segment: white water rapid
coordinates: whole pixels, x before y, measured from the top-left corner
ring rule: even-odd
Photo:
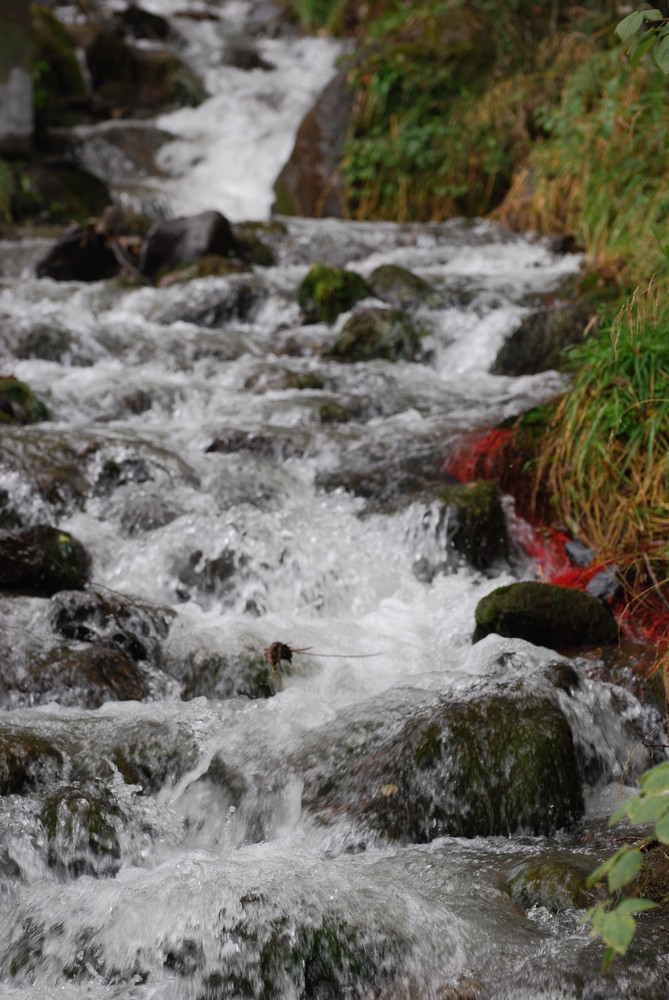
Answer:
[[[493,588],[536,572],[518,552],[484,572],[454,561],[433,500],[413,495],[417,482],[439,477],[442,461],[467,431],[495,424],[557,394],[563,382],[557,372],[514,378],[489,374],[499,346],[541,295],[579,267],[579,259],[481,221],[401,225],[286,219],[261,235],[277,256],[275,266],[157,287],[37,280],[33,267],[50,244],[38,237],[0,243],[0,368],[29,384],[50,409],[51,421],[24,427],[2,426],[0,492],[25,525],[52,524],[78,539],[92,555],[91,580],[102,618],[63,621],[64,597],[0,596],[1,701],[0,752],[20,737],[27,749],[8,756],[0,800],[0,997],[14,1000],[215,1000],[219,998],[419,1000],[658,1000],[669,995],[669,969],[661,923],[648,916],[628,957],[601,974],[602,947],[580,923],[586,897],[543,888],[552,869],[566,878],[589,871],[615,847],[606,827],[625,759],[656,719],[630,693],[592,678],[593,659],[568,660],[547,649],[493,635],[472,645],[475,604]],[[366,802],[331,789],[349,778],[357,752],[440,706],[492,705],[492,701],[556,709],[568,723],[585,789],[584,818],[545,836],[526,827],[493,836],[386,838],[364,821]],[[160,166],[172,176],[142,181],[144,192],[175,214],[216,207],[232,219],[269,218],[272,182],[289,152],[300,117],[334,71],[336,44],[279,33],[262,4],[147,0],[146,8],[165,14],[211,9],[215,21],[174,17],[212,96],[203,106],[163,116],[157,124],[177,137],[161,149]],[[428,331],[422,361],[339,363],[318,353],[344,325],[302,324],[295,288],[314,261],[343,264],[366,277],[382,263],[396,263],[428,281],[432,292],[412,314]],[[67,681],[39,687],[45,656],[79,655],[92,640],[88,628],[139,665],[142,700],[111,700],[89,708]],[[227,33],[251,40],[272,70],[226,68],[218,58]],[[268,677],[263,651],[276,641],[300,651]],[[389,803],[403,790],[399,762],[380,790]],[[113,607],[118,595],[133,598],[129,620]],[[10,769],[26,765],[22,786]],[[142,655],[130,656],[130,633]]]

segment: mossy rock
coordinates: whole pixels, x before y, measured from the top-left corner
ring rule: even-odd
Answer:
[[[190,733],[185,734],[182,730],[168,723],[150,721],[121,730],[100,752],[102,768],[102,755],[116,767],[126,783],[138,787],[145,794],[157,793],[167,782],[174,784],[197,764],[199,753],[198,746]]]
[[[615,643],[618,639],[618,629],[610,610],[596,599],[573,589],[552,584],[533,582],[519,582],[495,590],[480,601],[475,612],[476,626],[474,634],[475,643],[490,633],[525,639],[535,644],[559,650],[583,646]]]
[[[217,652],[196,652],[191,655],[185,665],[186,676],[183,684],[182,698],[187,701],[197,697],[204,696],[223,700],[243,696],[253,699],[272,697],[280,685],[278,676],[272,677],[271,671],[268,665],[256,649],[249,649],[246,654],[242,653],[227,655]]]
[[[439,500],[442,506],[437,532],[446,532],[449,546],[477,569],[485,569],[507,554],[508,542],[505,516],[498,487],[490,481],[479,480],[469,483],[452,485],[439,492]]]
[[[194,106],[201,103],[206,97],[206,92],[200,80],[178,55],[168,49],[137,47],[127,43],[121,30],[107,24],[99,23],[94,38],[86,49],[86,58],[94,89],[99,98],[111,104],[152,109],[171,106]]]
[[[48,7],[33,2],[30,7],[31,33],[36,74],[35,94],[38,111],[43,110],[50,111],[64,102],[85,97],[86,87],[74,46],[64,26]]]
[[[111,192],[102,180],[71,163],[55,158],[49,160],[45,159],[40,162],[18,162],[14,167],[15,181],[12,208],[14,219],[18,222],[35,219],[60,224],[69,224],[74,220],[82,222],[93,217],[99,217],[111,202]]]
[[[404,360],[415,361],[421,353],[421,334],[407,315],[399,310],[369,307],[358,310],[349,319],[333,342],[322,350],[321,357],[349,363],[378,359],[393,361]]]
[[[62,773],[64,765],[63,753],[45,738],[29,732],[17,732],[5,731],[0,734],[0,795],[20,793],[40,785],[49,784]]]
[[[41,596],[50,596],[60,590],[80,589],[87,583],[90,567],[90,557],[81,543],[68,533],[46,525],[0,533],[0,590],[33,594]]]
[[[306,322],[312,323],[321,322],[332,324],[340,314],[351,310],[356,303],[370,294],[370,289],[362,277],[356,273],[337,266],[316,263],[298,285],[298,301]]]
[[[509,893],[514,902],[525,910],[529,910],[534,906],[541,906],[554,913],[567,909],[585,909],[594,905],[599,897],[598,892],[587,888],[586,883],[592,869],[585,858],[578,864],[573,861],[537,858],[522,865],[519,870],[514,872],[508,884]]]
[[[368,283],[374,295],[378,298],[396,308],[408,308],[424,300],[431,290],[429,284],[423,279],[408,270],[397,265],[387,264],[376,268],[368,278]]]
[[[351,746],[347,735],[339,744],[336,733],[319,735],[333,746],[327,759],[314,761],[305,778],[304,805],[321,819],[335,818],[345,813],[390,841],[426,843],[440,836],[506,836],[522,832],[545,836],[578,820],[584,813],[582,782],[569,723],[552,699],[531,697],[525,692],[516,696],[493,694],[459,702],[445,697],[401,715],[396,726],[379,729],[359,746]]]
[[[635,891],[641,898],[650,900],[663,909],[669,910],[669,859],[666,845],[659,843],[653,843],[645,853],[641,870],[634,884]]]
[[[43,805],[40,817],[48,836],[48,861],[51,867],[73,878],[86,874],[97,876],[115,874],[120,867],[121,850],[118,830],[122,827],[125,817],[109,790],[99,780],[87,783],[75,782],[62,786],[48,796]]]
[[[64,706],[74,706],[94,709],[109,701],[140,701],[148,697],[149,687],[141,671],[129,658],[117,649],[96,645],[92,645],[82,649],[57,647],[44,654],[30,668],[30,690],[31,704],[54,702]]]
[[[45,405],[39,400],[28,386],[13,376],[0,376],[0,423],[29,424],[41,422],[49,419],[49,414]]]

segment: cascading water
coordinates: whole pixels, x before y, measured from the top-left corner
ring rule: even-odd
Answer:
[[[0,598],[3,662],[0,744],[5,754],[0,832],[0,995],[15,998],[210,1000],[221,997],[527,998],[657,998],[669,992],[669,971],[660,922],[648,916],[628,957],[601,975],[601,947],[578,922],[587,901],[546,891],[540,872],[583,873],[612,849],[603,822],[619,798],[617,779],[630,750],[656,720],[630,694],[589,677],[590,662],[494,635],[472,646],[474,607],[493,587],[533,573],[518,555],[483,573],[455,562],[436,502],[413,497],[417,477],[429,480],[466,430],[496,423],[554,395],[563,383],[555,372],[515,379],[488,374],[498,348],[537,296],[578,267],[578,260],[480,222],[397,226],[288,219],[266,235],[278,264],[246,274],[141,289],[36,280],[33,267],[46,245],[37,239],[0,246],[3,367],[30,385],[49,404],[51,422],[3,431],[0,486],[25,525],[51,523],[75,536],[92,553],[91,588],[82,595]],[[221,7],[225,22],[178,22],[201,63],[209,61],[209,103],[162,119],[159,125],[181,138],[163,149],[163,166],[182,176],[146,187],[176,211],[216,207],[234,218],[268,214],[271,184],[304,106],[331,73],[335,49],[331,42],[255,37],[274,70],[227,76],[214,62],[222,24],[241,34],[254,8],[240,0]],[[443,815],[464,819],[487,789],[469,787],[435,813],[420,767],[432,752],[424,719],[475,720],[463,754],[481,754],[484,772],[496,769],[487,716],[508,711],[506,728],[566,726],[586,783],[585,818],[557,831],[498,829],[490,836],[442,836]],[[423,362],[341,364],[318,354],[344,324],[302,326],[295,287],[314,260],[347,264],[363,275],[390,261],[428,280],[432,293],[413,314],[428,331]],[[101,673],[109,699],[95,702],[96,682],[48,669],[92,644],[135,665],[133,694],[117,694],[117,677]],[[418,769],[408,793],[399,754],[370,793],[380,756],[418,734]],[[389,838],[379,831],[380,818],[406,795],[405,833]],[[263,654],[275,641],[292,647],[273,673]],[[288,116],[263,115],[263,92],[286,106]],[[185,4],[165,0],[150,7],[172,14]],[[246,113],[261,146],[249,146]],[[41,336],[50,350],[25,350]]]

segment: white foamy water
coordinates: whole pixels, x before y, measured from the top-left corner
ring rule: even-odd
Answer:
[[[628,959],[601,977],[601,947],[578,922],[583,909],[543,898],[525,904],[509,887],[533,864],[587,872],[611,846],[602,827],[617,794],[616,777],[632,746],[649,727],[650,712],[626,692],[590,679],[588,662],[494,635],[472,646],[475,604],[491,589],[534,572],[518,553],[482,572],[454,559],[441,509],[429,489],[464,432],[489,427],[553,396],[565,384],[556,371],[515,379],[489,373],[499,346],[541,295],[579,267],[579,260],[479,221],[403,226],[285,219],[285,232],[265,235],[278,259],[275,267],[159,288],[37,281],[31,270],[44,245],[0,243],[3,368],[29,383],[50,408],[51,422],[2,430],[0,490],[25,524],[51,523],[72,533],[92,554],[91,589],[103,610],[119,595],[132,596],[138,617],[130,627],[116,609],[101,622],[84,619],[106,649],[141,640],[143,701],[110,701],[84,709],[65,667],[46,689],[40,684],[48,657],[80,654],[93,640],[81,629],[63,633],[58,614],[70,598],[0,597],[1,680],[0,738],[53,754],[26,781],[0,797],[0,995],[13,1000],[169,1000],[463,997],[534,1000],[662,996],[669,982],[658,925],[646,922]],[[347,779],[359,752],[440,706],[508,700],[562,712],[585,773],[586,818],[572,829],[536,837],[527,827],[504,836],[387,841],[362,821],[354,803],[330,789]],[[217,207],[233,217],[267,214],[272,179],[307,102],[332,70],[333,43],[259,36],[254,43],[279,69],[241,79],[208,62],[209,103],[160,123],[181,137],[163,151],[176,176],[156,189],[176,211]],[[405,266],[431,283],[432,295],[412,313],[428,330],[422,362],[339,364],[318,353],[345,324],[304,326],[296,299],[297,284],[316,259],[346,264],[367,277],[382,262]],[[180,25],[204,61],[220,42],[221,27],[240,32],[252,4],[209,5],[224,20]],[[282,77],[296,103],[261,121],[260,86]],[[296,651],[272,678],[262,657],[274,641]],[[380,794],[392,801],[403,779],[392,770]],[[224,135],[245,140],[227,168]],[[174,14],[183,4],[167,0],[150,8]],[[243,287],[246,309],[234,312]]]

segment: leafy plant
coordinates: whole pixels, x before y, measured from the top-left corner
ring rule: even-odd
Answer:
[[[631,13],[619,22],[615,30],[622,41],[628,45],[626,50],[633,68],[636,68],[645,52],[651,50],[656,63],[664,73],[669,74],[669,18],[665,18],[659,9],[641,9]]]
[[[600,936],[606,945],[603,961],[604,970],[616,956],[625,954],[636,933],[635,914],[654,908],[656,904],[649,900],[628,896],[619,897],[619,893],[634,883],[644,863],[643,848],[650,838],[644,838],[633,844],[627,843],[590,875],[587,883],[589,888],[606,877],[610,898],[588,910],[581,922],[592,922],[592,936]],[[640,776],[641,790],[626,801],[610,818],[609,827],[625,819],[636,825],[655,823],[654,837],[661,843],[669,846],[669,761],[665,761]]]

